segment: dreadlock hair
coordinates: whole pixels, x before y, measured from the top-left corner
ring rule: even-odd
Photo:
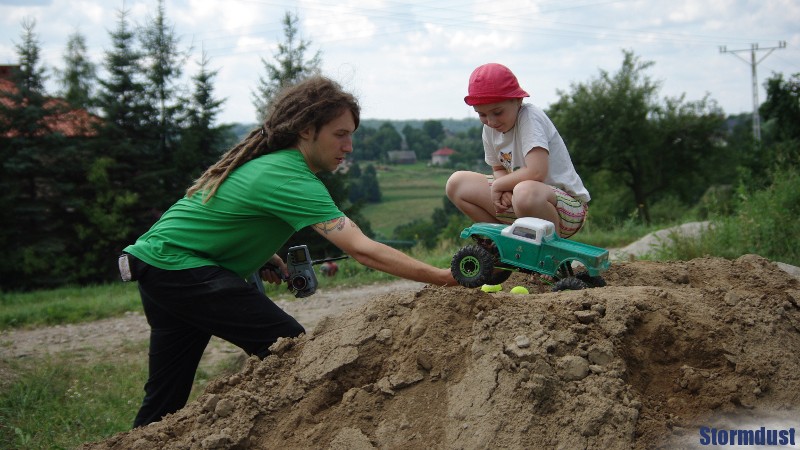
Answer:
[[[266,118],[262,126],[253,130],[241,141],[225,153],[218,162],[208,168],[186,191],[187,199],[199,191],[205,192],[203,203],[207,202],[216,192],[219,187],[232,171],[254,158],[282,149],[296,147],[300,139],[300,133],[313,126],[315,139],[323,126],[348,110],[352,113],[356,128],[360,122],[360,106],[353,95],[344,91],[338,83],[322,75],[315,75],[282,90],[270,105]]]

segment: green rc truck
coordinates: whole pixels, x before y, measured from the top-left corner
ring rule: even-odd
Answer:
[[[486,284],[497,285],[507,280],[514,271],[532,274],[536,273],[553,277],[553,291],[572,290],[606,286],[601,274],[610,267],[609,252],[605,249],[561,238],[555,232],[554,223],[536,218],[527,217],[517,219],[513,224],[476,223],[462,231],[461,238],[472,237],[476,244],[464,246],[452,257],[451,270],[455,279],[463,286],[472,288]],[[584,269],[579,272],[573,272],[572,262],[578,262]]]

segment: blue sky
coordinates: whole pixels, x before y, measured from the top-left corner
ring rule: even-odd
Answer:
[[[574,83],[585,83],[598,76],[601,70],[614,73],[621,65],[623,48],[656,65],[646,73],[661,84],[660,97],[685,95],[686,100],[698,100],[708,93],[728,115],[752,111],[751,43],[765,49],[786,41],[786,49],[756,51],[760,102],[766,98],[762,83],[775,72],[788,76],[800,72],[800,0],[535,0],[411,0],[165,0],[166,13],[183,47],[193,49],[185,70],[187,77],[193,74],[202,49],[211,57],[211,68],[220,70],[215,84],[217,96],[227,99],[219,119],[223,122],[254,122],[255,115],[251,94],[264,70],[261,58],[272,60],[278,42],[283,40],[281,20],[287,10],[299,16],[301,38],[311,42],[311,52],[321,51],[323,73],[336,79],[360,98],[364,119],[435,119],[476,117],[472,109],[463,103],[470,72],[481,63],[496,62],[510,66],[532,98],[527,100],[545,108],[557,100],[559,91],[569,91]],[[20,43],[23,19],[34,19],[46,68],[62,67],[67,37],[77,30],[86,37],[92,59],[99,64],[110,45],[109,31],[114,30],[123,1],[93,0],[0,0],[0,64],[16,64],[15,44]],[[132,24],[139,25],[155,14],[157,0],[124,0]],[[744,53],[720,53],[720,45]]]

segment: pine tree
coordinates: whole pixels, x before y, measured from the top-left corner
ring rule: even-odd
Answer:
[[[187,186],[209,166],[216,162],[226,147],[232,144],[235,137],[231,136],[230,126],[215,126],[216,118],[219,113],[224,100],[215,98],[213,81],[219,71],[208,68],[210,62],[207,54],[203,52],[199,65],[199,72],[192,77],[193,83],[193,92],[187,107],[185,119],[186,127],[184,128],[179,148],[175,156],[175,165],[178,174],[183,177],[182,185]]]
[[[117,29],[110,33],[113,48],[105,53],[104,66],[107,73],[106,78],[100,80],[101,90],[99,97],[99,105],[105,116],[105,137],[116,140],[118,145],[127,145],[132,141],[150,140],[153,136],[152,131],[156,126],[155,112],[146,101],[145,87],[142,81],[141,61],[143,56],[135,47],[135,35],[128,23],[128,11],[122,10],[118,13]]]
[[[151,178],[149,169],[151,152],[158,144],[156,112],[147,101],[141,66],[142,54],[135,46],[135,34],[128,21],[128,12],[120,9],[116,29],[110,32],[112,45],[103,58],[106,77],[99,79],[100,89],[97,105],[103,116],[98,135],[91,143],[93,158],[88,164],[87,187],[80,206],[82,219],[77,225],[79,232],[79,242],[85,250],[81,263],[83,278],[92,279],[112,276],[113,265],[109,263],[120,250],[150,226],[167,200],[160,195],[158,182]]]
[[[261,58],[263,64],[266,71],[266,77],[260,77],[257,90],[253,94],[253,103],[256,109],[258,121],[263,122],[266,111],[275,95],[282,89],[320,72],[321,56],[318,50],[311,59],[305,60],[305,54],[311,43],[298,38],[297,24],[300,19],[287,11],[283,19],[284,42],[278,44],[278,51],[274,54],[275,64],[269,62]]]
[[[382,199],[380,188],[377,177],[377,173],[374,164],[369,164],[365,169],[361,178],[362,188],[362,192],[364,193],[366,201],[370,203],[380,203]]]
[[[156,123],[157,146],[151,149],[148,158],[150,162],[147,168],[149,176],[153,182],[163,187],[163,197],[176,197],[185,187],[180,181],[182,177],[173,164],[180,134],[179,118],[182,114],[182,106],[185,102],[180,95],[181,88],[179,83],[187,57],[179,48],[179,39],[176,35],[172,26],[167,21],[163,0],[159,0],[156,15],[148,20],[144,27],[140,30],[140,40],[145,60],[144,73],[147,98],[157,115]]]
[[[88,55],[85,36],[76,31],[69,36],[64,57],[65,69],[57,72],[62,90],[60,96],[74,107],[90,110],[94,103],[93,95],[97,76],[96,65],[90,60]]]
[[[356,203],[362,200],[363,196],[362,187],[360,180],[361,175],[362,177],[362,171],[358,162],[353,162],[348,171],[348,177],[349,181],[348,186],[348,200],[352,203]]]
[[[65,225],[61,217],[63,193],[57,181],[62,169],[57,163],[64,152],[63,136],[52,131],[51,126],[55,124],[53,117],[61,112],[58,103],[48,99],[44,90],[46,77],[40,54],[40,44],[33,20],[25,19],[22,23],[21,42],[16,45],[20,68],[12,73],[12,82],[4,86],[0,100],[0,157],[2,161],[0,172],[0,245],[5,251],[0,263],[0,277],[3,288],[23,288],[32,285],[31,280],[47,276],[54,268],[54,264],[63,248],[62,237]]]
[[[15,79],[21,95],[27,97],[44,96],[44,84],[46,80],[45,69],[41,64],[41,59],[40,55],[41,49],[38,37],[35,31],[36,21],[32,19],[25,19],[22,23],[23,29],[22,38],[22,42],[16,45],[19,61],[20,68]]]
[[[102,88],[99,98],[99,105],[104,114],[105,120],[98,143],[99,151],[115,160],[109,167],[112,183],[119,185],[121,189],[129,190],[139,195],[140,205],[134,214],[137,225],[143,228],[149,226],[155,216],[169,204],[168,196],[163,195],[163,179],[158,172],[164,167],[163,160],[159,157],[160,131],[158,112],[149,99],[143,65],[144,53],[136,47],[136,35],[128,23],[127,11],[121,9],[116,30],[110,33],[113,48],[106,53],[104,65],[107,76],[99,82]]]

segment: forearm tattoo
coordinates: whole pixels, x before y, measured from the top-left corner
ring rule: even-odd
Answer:
[[[341,231],[345,226],[348,221],[345,216],[334,219],[314,225],[314,227],[321,231],[323,234],[327,234],[333,231]],[[349,221],[352,227],[358,227],[353,221]]]

